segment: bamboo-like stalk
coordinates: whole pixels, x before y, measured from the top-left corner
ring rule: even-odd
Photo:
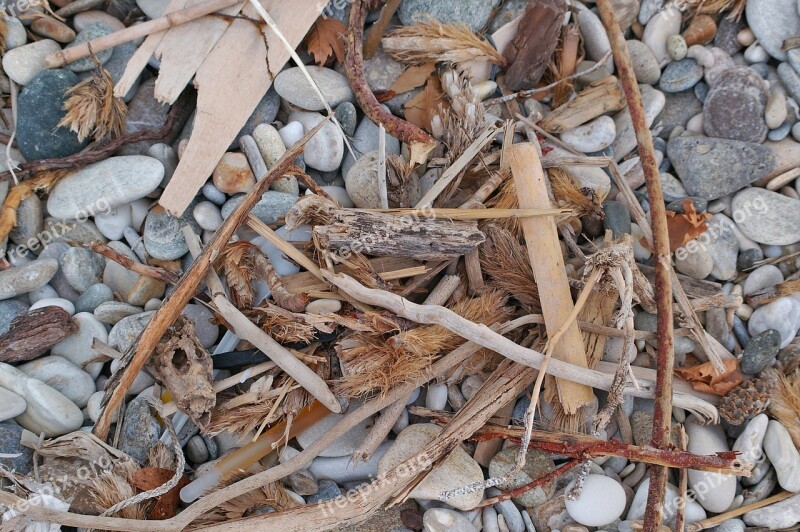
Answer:
[[[189,22],[203,16],[208,15],[240,3],[242,0],[207,0],[207,1],[178,11],[167,14],[159,18],[128,27],[124,29],[60,51],[45,57],[46,68],[58,68],[82,58],[89,56],[92,50],[96,53],[133,40]]]
[[[657,310],[657,333],[658,337],[656,393],[656,402],[654,411],[652,445],[664,449],[669,445],[672,404],[672,385],[674,361],[672,297],[670,265],[670,253],[665,206],[651,133],[646,120],[641,96],[632,66],[626,41],[614,14],[610,0],[598,0],[597,5],[601,19],[608,35],[636,135],[641,163],[644,171],[651,211],[651,221],[653,233],[653,250],[656,268],[655,295]],[[651,472],[647,506],[644,525],[645,532],[657,532],[663,520],[663,505],[668,471],[666,467],[652,467]]]

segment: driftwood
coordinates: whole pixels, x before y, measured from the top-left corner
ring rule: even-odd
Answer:
[[[576,98],[559,107],[544,118],[540,127],[551,133],[559,133],[574,128],[611,111],[619,111],[625,107],[625,99],[616,77],[609,76],[591,84],[577,95]]]
[[[354,251],[376,256],[413,258],[419,260],[440,260],[467,254],[476,249],[485,239],[484,234],[469,222],[455,222],[444,220],[413,219],[355,209],[337,209],[331,212],[334,221],[328,225],[316,225],[313,232],[321,246],[337,253]]]
[[[506,48],[503,54],[509,65],[505,77],[505,83],[512,90],[519,90],[526,87],[535,86],[544,73],[556,47],[566,7],[563,0],[534,0],[529,2],[518,28],[516,35]]]
[[[67,312],[60,307],[49,306],[30,311],[18,316],[12,321],[9,331],[0,336],[0,361],[8,363],[16,363],[32,360],[45,353],[54,345],[77,331],[77,327]]]

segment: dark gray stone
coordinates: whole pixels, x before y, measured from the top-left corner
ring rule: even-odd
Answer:
[[[703,102],[706,98],[710,89],[707,83],[700,81],[693,87],[693,91],[697,99]]]
[[[675,93],[685,91],[691,88],[703,77],[704,71],[702,67],[694,59],[688,58],[669,63],[663,72],[659,81],[659,88],[663,91],[669,93]]]
[[[76,37],[66,48],[68,49],[78,45],[104,36],[114,32],[114,30],[101,22],[95,22],[86,27],[83,31],[79,32]],[[84,72],[96,69],[96,65],[91,57],[84,57],[66,65],[66,68],[74,72]],[[101,64],[108,62],[114,52],[114,48],[108,49],[95,52],[95,55]]]
[[[149,450],[156,445],[161,435],[161,425],[151,411],[149,403],[143,398],[137,398],[130,402],[127,407],[121,429],[119,449],[127,454],[143,465],[147,462]]]
[[[161,260],[172,260],[180,258],[188,252],[188,245],[182,231],[183,226],[189,225],[196,234],[202,234],[202,229],[197,223],[192,214],[193,208],[199,201],[195,198],[180,217],[176,217],[168,213],[162,208],[156,208],[150,211],[145,219],[143,234],[143,240],[147,253],[154,258]]]
[[[76,313],[85,312],[93,313],[96,308],[101,304],[107,302],[114,301],[114,296],[112,291],[107,285],[100,283],[91,286],[84,292],[83,292],[75,303],[75,307]]]
[[[524,420],[526,412],[530,405],[530,400],[526,395],[517,401],[514,408],[512,412],[512,425],[523,425]]]
[[[668,142],[668,156],[688,194],[709,201],[735,192],[770,173],[775,165],[775,159],[770,150],[762,145],[734,140],[694,136],[696,137],[675,137]]]
[[[740,368],[743,373],[754,375],[758,373],[774,361],[780,349],[781,341],[781,335],[777,330],[769,329],[757,335],[752,337],[743,351],[741,357],[741,364]]]
[[[348,137],[353,137],[357,123],[357,112],[355,106],[350,102],[343,102],[335,108],[335,116],[341,125],[343,130]]]
[[[328,479],[324,479],[319,481],[318,485],[319,487],[318,491],[314,494],[306,497],[307,504],[315,504],[317,503],[335,499],[341,496],[342,494],[341,488],[333,481]]]
[[[5,301],[0,301],[0,335],[5,334],[9,329],[12,321],[18,316],[26,312],[29,307],[23,302],[16,300],[7,300]]]
[[[256,108],[231,144],[230,149],[238,149],[239,145],[239,139],[245,135],[252,135],[254,129],[261,124],[270,124],[276,119],[280,104],[280,97],[275,90],[271,87],[260,101]]]
[[[737,260],[737,269],[741,271],[747,270],[755,266],[756,262],[763,260],[764,256],[760,248],[752,248],[741,251]]]
[[[736,37],[739,32],[747,26],[743,19],[737,20],[731,20],[727,17],[722,17],[719,21],[717,31],[714,40],[714,46],[721,49],[732,56],[738,52],[742,47]]]
[[[676,126],[680,126],[685,127],[689,120],[694,116],[702,112],[703,107],[701,102],[695,95],[692,90],[673,93],[665,92],[665,106],[654,122],[660,127],[659,138],[668,139],[671,132]]]
[[[742,347],[745,349],[751,338],[746,325],[740,317],[734,315],[733,324],[732,330],[737,340]]]
[[[702,213],[707,210],[708,202],[700,198],[692,197],[686,197],[675,200],[669,203],[666,208],[669,211],[683,214],[685,213],[684,202],[688,198],[694,206],[695,212]]]
[[[623,234],[631,234],[631,220],[629,211],[626,205],[618,201],[605,201],[604,208],[605,215],[603,221],[604,228],[613,232],[614,238],[617,238]]]
[[[23,429],[12,420],[0,422],[0,449],[2,449],[2,453],[11,454],[19,454],[20,456],[13,458],[0,458],[0,464],[5,467],[21,475],[25,475],[30,472],[32,468],[33,450],[20,444],[20,440]]]
[[[136,133],[141,131],[157,129],[162,127],[166,124],[170,106],[157,101],[154,96],[155,78],[151,78],[141,83],[137,93],[128,105],[128,113],[126,121],[126,134]],[[149,147],[159,141],[144,141],[128,144],[119,150],[118,155],[146,155]]]
[[[29,161],[42,159],[64,157],[77,153],[87,145],[89,140],[79,141],[77,135],[65,127],[57,127],[64,114],[63,105],[66,98],[66,91],[79,82],[78,76],[64,68],[56,70],[46,70],[37,75],[22,91],[18,99],[18,112],[17,143],[22,156]]]
[[[737,67],[726,70],[719,76],[706,97],[703,110],[703,126],[707,136],[760,143],[765,140],[768,130],[765,120],[765,110],[768,94],[766,83],[757,73],[746,67]]]
[[[431,17],[445,24],[465,24],[474,31],[480,31],[488,21],[493,9],[499,4],[499,0],[403,0],[398,11],[401,22],[405,25],[411,25]]]

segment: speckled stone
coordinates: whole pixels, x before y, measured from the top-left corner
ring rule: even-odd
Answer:
[[[96,22],[91,24],[78,34],[75,38],[66,48],[68,49],[78,45],[109,34],[114,32],[114,30],[101,22]],[[66,65],[66,68],[74,72],[83,72],[91,70],[95,68],[95,64],[91,57],[84,57]],[[98,60],[101,64],[106,63],[111,57],[113,53],[113,48],[109,49],[97,51],[95,54]]]
[[[659,87],[663,92],[674,93],[685,91],[693,87],[703,76],[704,72],[702,67],[693,59],[683,59],[671,63],[666,67],[661,76],[659,83]]]
[[[749,68],[737,67],[725,71],[717,78],[704,102],[703,115],[703,126],[707,136],[759,143],[765,140],[768,130],[765,120],[765,110],[768,97],[767,86],[763,79]]]
[[[137,398],[130,402],[127,407],[121,429],[119,449],[127,454],[142,464],[146,464],[149,450],[157,444],[161,434],[161,427],[157,419],[151,411],[149,403],[143,398]]]
[[[779,332],[773,329],[769,329],[751,338],[741,355],[741,372],[749,374],[756,374],[769,365],[776,357],[780,348],[781,342],[781,336]]]

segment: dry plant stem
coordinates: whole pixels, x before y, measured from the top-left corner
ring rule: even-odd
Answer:
[[[174,285],[180,280],[180,277],[174,273],[159,267],[150,266],[146,264],[139,263],[108,246],[100,242],[95,242],[83,245],[86,247],[110,260],[119,264],[131,271],[150,278],[162,281],[166,283]]]
[[[677,468],[687,468],[738,476],[748,476],[751,471],[751,465],[738,460],[734,452],[720,453],[712,455],[697,455],[686,451],[657,449],[650,446],[629,445],[614,439],[606,440],[586,434],[553,432],[541,430],[532,430],[530,446],[557,454],[562,454],[580,459],[607,456],[621,457],[634,461]],[[492,421],[477,431],[471,439],[481,441],[491,438],[502,438],[520,442],[524,435],[524,427],[499,425]],[[449,422],[455,414],[419,407],[411,407],[410,412],[415,415],[430,418],[441,424]]]
[[[716,516],[689,524],[686,528],[686,532],[697,532],[715,527],[728,520],[736,518],[748,512],[777,503],[796,495],[795,493],[784,491],[765,499],[721,514]]]
[[[431,145],[435,142],[432,137],[412,124],[395,116],[383,109],[368,86],[364,76],[365,71],[363,53],[363,32],[367,11],[366,0],[355,0],[351,6],[350,19],[350,24],[347,36],[347,47],[346,68],[351,88],[359,105],[370,119],[377,124],[382,124],[389,134],[408,144],[418,143]]]
[[[597,0],[599,13],[609,37],[636,135],[640,159],[644,171],[651,211],[651,221],[653,233],[653,250],[656,268],[655,291],[657,314],[658,353],[657,358],[656,403],[654,411],[652,445],[664,449],[669,444],[672,407],[672,385],[674,362],[672,297],[669,239],[666,222],[666,210],[655,157],[652,137],[646,120],[640,92],[633,70],[625,38],[616,19],[610,0]],[[663,520],[663,504],[668,470],[663,467],[653,467],[651,471],[647,507],[644,524],[644,532],[657,532]]]
[[[240,3],[241,0],[210,0],[166,15],[160,18],[147,21],[75,46],[50,55],[45,58],[46,68],[58,68],[81,58],[89,56],[92,49],[96,53],[137,39],[157,32],[165,30]]]
[[[504,96],[484,101],[483,104],[487,108],[495,104],[500,104],[522,98],[528,98],[538,94],[545,93],[557,87],[563,82],[572,80],[595,71],[603,66],[603,65],[611,56],[612,52],[607,52],[594,66],[559,80],[543,87],[517,92]]]
[[[408,395],[385,408],[375,422],[367,436],[353,455],[352,462],[356,464],[361,461],[367,462],[372,456],[378,448],[386,439],[394,425],[402,414],[411,395]]]
[[[367,32],[367,37],[363,49],[363,54],[365,59],[369,59],[373,57],[380,45],[381,39],[385,33],[391,19],[399,7],[401,0],[389,0],[382,8],[378,21],[373,24]]]
[[[342,274],[334,275],[327,272],[322,272],[330,282],[356,299],[368,304],[388,309],[400,316],[422,324],[437,324],[467,339],[494,351],[520,364],[538,369],[544,361],[544,355],[537,351],[523,347],[506,338],[498,335],[488,328],[465,319],[444,307],[420,305],[415,304],[397,295],[382,290],[367,288],[348,276]],[[579,383],[591,387],[608,390],[613,382],[613,369],[610,375],[602,371],[579,367],[557,359],[551,359],[548,368],[553,376]],[[674,395],[675,405],[692,411],[704,420],[718,420],[717,410],[709,403],[689,392],[675,391]],[[626,386],[625,393],[635,397],[654,398],[655,384],[651,379],[639,378],[639,387]]]
[[[747,301],[748,305],[755,307],[763,305],[774,301],[779,298],[800,292],[800,280],[788,280],[778,285],[760,290],[747,296]]]
[[[688,485],[688,469],[681,467],[678,471],[678,486],[679,502],[676,509],[675,524],[675,532],[683,532],[685,524],[685,504]],[[685,452],[687,444],[687,435],[683,425],[678,425],[678,440],[680,450]]]
[[[102,440],[108,436],[112,416],[122,403],[130,386],[149,358],[162,336],[172,324],[192,297],[210,269],[211,261],[245,221],[250,211],[273,182],[284,175],[286,171],[294,162],[295,158],[303,152],[305,145],[327,122],[323,120],[292,148],[286,152],[273,168],[245,197],[243,201],[216,232],[198,259],[194,261],[184,274],[173,293],[162,303],[126,357],[127,364],[123,370],[115,373],[119,379],[108,388],[110,392],[104,398],[104,409],[92,432]]]
[[[341,410],[341,406],[334,395],[330,391],[322,378],[291,353],[253,323],[243,314],[226,298],[223,285],[213,268],[209,266],[206,278],[206,282],[212,294],[212,300],[220,314],[232,328],[236,336],[251,343],[265,354],[283,370],[286,374],[290,376],[311,395],[318,400],[329,410],[337,413]],[[199,238],[188,225],[183,227],[183,232],[190,250],[196,261],[203,260]]]

